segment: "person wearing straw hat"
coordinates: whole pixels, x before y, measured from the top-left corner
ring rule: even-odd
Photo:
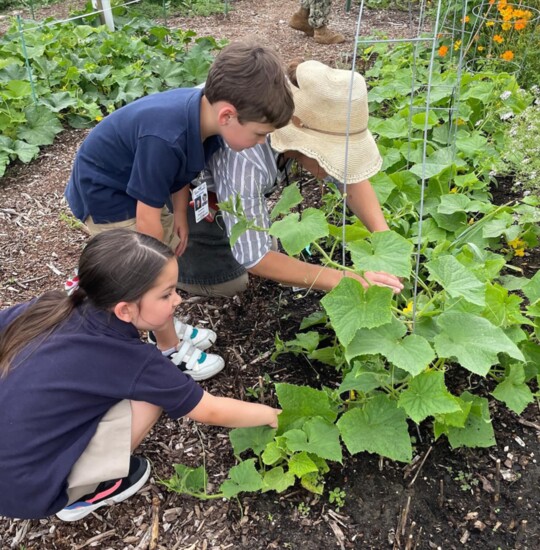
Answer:
[[[239,199],[245,215],[258,227],[269,228],[270,220],[265,195],[284,179],[292,159],[317,178],[330,178],[339,184],[346,183],[347,205],[371,232],[389,230],[369,179],[381,169],[382,160],[373,137],[368,129],[368,115],[367,89],[363,77],[348,70],[334,69],[317,61],[307,61],[288,67],[296,107],[289,125],[273,132],[267,142],[239,152],[223,147],[211,157],[201,178],[216,195],[218,202]],[[236,262],[245,268],[248,273],[296,287],[332,290],[344,276],[342,271],[301,261],[278,251],[269,234],[263,231],[247,230],[238,239],[231,250],[227,237],[238,220],[231,213],[219,212],[213,223],[190,224],[190,244],[180,260],[179,288],[191,293],[207,295],[224,295],[213,291],[212,273],[222,274],[223,266],[219,260],[225,246]],[[383,272],[366,272],[361,276],[348,272],[347,276],[354,277],[366,287],[372,284],[389,287],[396,293],[404,288],[397,276]],[[246,278],[238,278],[236,293],[246,289]]]

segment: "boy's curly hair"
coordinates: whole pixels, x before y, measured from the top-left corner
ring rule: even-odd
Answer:
[[[253,42],[233,42],[219,53],[210,69],[205,86],[204,94],[211,104],[221,101],[230,102],[237,110],[239,122],[256,122],[269,124],[278,129],[288,124],[294,111],[294,100],[280,58],[273,50]]]

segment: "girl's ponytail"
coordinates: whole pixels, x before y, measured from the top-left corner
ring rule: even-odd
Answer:
[[[26,345],[35,340],[29,354],[59,325],[69,317],[74,309],[86,301],[99,310],[112,311],[115,305],[121,302],[136,302],[152,287],[166,264],[174,255],[171,249],[161,242],[152,237],[124,229],[115,229],[98,234],[90,240],[80,256],[78,271],[78,287],[69,295],[59,291],[52,291],[44,294],[28,307],[0,333],[0,378],[6,376],[13,366],[13,361]]]
[[[84,299],[84,292],[79,289],[71,296],[67,296],[63,291],[51,291],[45,293],[29,306],[0,333],[0,378],[5,377],[13,365],[13,359],[28,343],[40,336],[44,339],[53,331],[55,327],[69,317],[76,305]],[[36,341],[34,345],[39,346],[40,341]]]

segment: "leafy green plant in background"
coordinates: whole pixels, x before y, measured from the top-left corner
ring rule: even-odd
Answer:
[[[203,81],[212,62],[214,52],[223,45],[212,38],[196,38],[194,31],[170,30],[144,20],[124,21],[124,25],[113,34],[104,27],[70,23],[38,26],[32,22],[26,22],[24,36],[32,77],[31,83],[26,67],[19,33],[14,23],[0,43],[0,176],[4,173],[6,166],[17,159],[27,163],[37,156],[40,146],[51,144],[65,124],[78,128],[90,127],[117,108],[144,95],[175,87],[195,85]]]
[[[207,16],[219,13],[224,13],[225,9],[225,0],[167,0],[164,4],[163,0],[142,0],[138,5],[130,7],[130,11],[151,18],[157,18],[182,15]]]
[[[436,439],[445,437],[452,447],[488,447],[496,442],[489,409],[489,399],[497,399],[519,415],[534,398],[540,372],[540,273],[529,279],[509,262],[539,244],[540,199],[532,196],[501,206],[491,204],[489,191],[494,165],[508,146],[505,130],[511,125],[505,114],[520,115],[532,101],[532,95],[520,89],[514,76],[503,73],[463,74],[459,108],[452,105],[457,78],[454,68],[438,60],[432,76],[432,110],[425,114],[426,90],[417,90],[411,101],[411,46],[377,46],[364,51],[372,66],[366,75],[370,86],[371,125],[384,160],[383,170],[372,181],[392,230],[371,235],[356,219],[346,227],[346,266],[341,265],[342,228],[336,225],[342,201],[337,189],[325,200],[323,209],[307,208],[300,213],[294,211],[302,199],[295,184],[287,187],[270,215],[274,221],[268,232],[279,239],[286,252],[295,257],[308,247],[319,262],[346,271],[385,270],[406,280],[406,289],[397,297],[389,289],[374,286],[364,289],[356,280],[346,277],[321,300],[322,309],[305,318],[296,337],[286,342],[277,337],[275,357],[283,353],[297,353],[337,369],[342,379],[337,389],[276,384],[276,395],[282,411],[277,431],[264,428],[232,430],[231,441],[246,481],[237,473],[224,483],[239,492],[258,486],[257,490],[282,492],[296,483],[317,494],[324,492],[324,476],[333,462],[343,463],[343,445],[350,455],[366,451],[399,461],[410,462],[414,451],[409,431],[413,424],[426,423]],[[413,250],[418,241],[422,177],[425,182],[417,296],[413,296]],[[248,227],[256,229],[243,215],[236,200],[220,206],[240,216],[232,240]],[[448,382],[448,372],[460,373],[479,382],[456,392]],[[428,72],[428,50],[416,61],[419,74]],[[181,470],[174,483],[181,488],[183,475],[191,475],[191,470]],[[426,159],[422,156],[425,124],[427,128]],[[199,489],[205,495],[206,484]]]
[[[538,139],[540,132],[540,90],[537,86],[533,90],[536,97],[535,102],[524,110],[521,114],[512,119],[505,132],[507,146],[503,152],[500,163],[495,166],[500,174],[510,174],[514,179],[514,185],[516,189],[522,187],[526,193],[533,193],[540,197],[540,145]]]

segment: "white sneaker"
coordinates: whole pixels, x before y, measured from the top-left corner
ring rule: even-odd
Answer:
[[[185,341],[180,344],[179,349],[167,357],[184,372],[196,381],[205,380],[212,377],[223,369],[225,364],[224,360],[220,356],[213,354],[208,354]]]
[[[214,344],[217,338],[217,334],[213,330],[201,327],[197,327],[181,322],[178,318],[174,317],[174,323],[175,331],[180,341],[188,342],[188,343],[202,351],[206,350]],[[155,344],[156,342],[154,333],[151,330],[148,334],[148,339],[149,343]]]
[[[179,339],[183,341],[188,342],[200,350],[204,351],[213,345],[217,339],[217,335],[213,330],[205,328],[193,326],[182,322],[177,318],[175,316],[174,321],[175,330]]]

